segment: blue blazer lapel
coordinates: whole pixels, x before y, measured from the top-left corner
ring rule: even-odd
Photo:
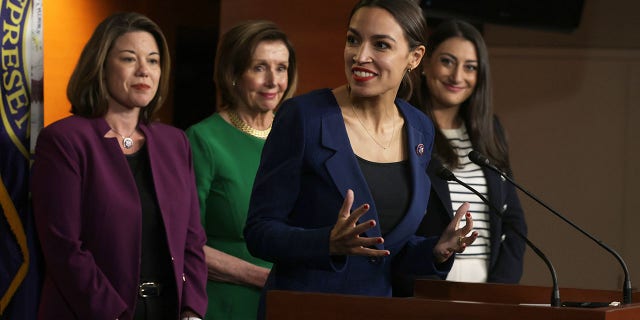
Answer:
[[[501,179],[498,175],[486,168],[482,168],[486,180],[488,193],[488,201],[498,210],[502,210],[502,205],[504,202],[502,188],[502,183]],[[490,244],[491,244],[492,259],[491,264],[495,262],[497,255],[492,254],[498,250],[497,246],[500,242],[501,232],[497,232],[501,229],[502,220],[494,214],[490,213],[489,218],[490,222],[491,238]],[[490,211],[495,211],[490,208],[489,208]]]
[[[321,126],[321,143],[324,147],[333,151],[333,155],[326,160],[325,165],[329,175],[343,198],[348,189],[353,189],[355,196],[353,209],[365,203],[371,204],[370,210],[360,218],[360,222],[372,219],[378,221],[377,211],[368,186],[349,142],[343,119],[338,107],[335,111],[323,117]],[[406,237],[415,233],[425,213],[431,185],[426,172],[426,165],[432,156],[428,152],[418,152],[418,148],[421,144],[424,151],[428,150],[432,141],[424,141],[425,134],[411,125],[415,120],[408,116],[406,108],[413,108],[409,105],[396,102],[405,119],[405,128],[407,135],[407,151],[411,169],[412,189],[411,201],[407,213],[403,219],[385,238],[388,247],[394,243],[400,243],[406,241]],[[365,233],[367,237],[377,237],[382,235],[380,229],[377,225]],[[383,249],[384,245],[375,245],[379,249]]]
[[[353,189],[355,198],[352,210],[365,203],[370,205],[370,210],[360,218],[359,222],[366,221],[372,219],[378,221],[377,212],[368,186],[352,149],[350,145],[343,119],[338,108],[337,112],[329,114],[322,119],[321,124],[321,144],[326,148],[334,151],[334,154],[326,160],[325,167],[343,199],[348,189]],[[365,233],[367,237],[378,237],[382,234],[378,224],[374,228],[370,229]],[[377,249],[382,249],[382,245],[376,245]]]
[[[494,206],[500,210],[501,209],[500,205],[504,202],[502,188],[502,183],[501,179],[498,175],[486,168],[482,168],[483,173],[484,173],[487,185],[488,193],[489,200],[492,204]]]
[[[385,241],[390,245],[394,243],[402,242],[406,241],[406,237],[415,233],[426,211],[426,207],[427,203],[424,199],[428,199],[431,185],[426,173],[426,164],[430,158],[430,154],[423,152],[418,152],[419,146],[422,145],[422,150],[426,151],[430,141],[423,141],[424,134],[412,125],[412,119],[406,116],[404,106],[398,103],[401,112],[404,114],[407,137],[407,147],[408,159],[410,165],[412,184],[412,191],[411,200],[406,215],[396,227],[385,237]]]
[[[433,158],[431,161],[427,169],[428,176],[429,176],[432,184],[432,188],[439,199],[442,203],[448,215],[448,217],[452,219],[454,215],[453,212],[449,186],[447,181],[439,177],[435,171],[438,166],[441,162],[437,159]],[[429,200],[432,201],[433,199]]]

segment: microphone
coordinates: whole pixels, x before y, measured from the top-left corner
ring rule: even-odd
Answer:
[[[558,284],[556,271],[550,261],[541,250],[540,250],[523,234],[517,229],[510,224],[506,224],[510,229],[524,241],[544,262],[547,266],[551,274],[553,285],[550,303],[552,307],[560,307],[561,303]],[[497,209],[489,200],[476,190],[456,177],[451,171],[444,167],[441,163],[437,163],[436,174],[442,179],[449,181],[454,181],[461,185],[475,194],[491,209],[491,211],[496,213],[501,220],[503,216],[503,212]]]
[[[508,175],[492,164],[490,160],[480,153],[474,150],[470,152],[468,156],[471,161],[482,167],[486,167],[496,172],[525,194],[571,226],[596,243],[601,247],[614,256],[622,267],[625,278],[623,288],[623,303],[628,304],[632,303],[632,289],[629,272],[626,264],[620,255],[614,250],[600,240],[599,240],[589,233],[552,208],[537,197],[525,189],[517,183]]]

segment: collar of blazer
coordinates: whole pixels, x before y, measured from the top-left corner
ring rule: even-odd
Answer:
[[[337,104],[335,110],[325,115],[321,121],[321,145],[335,152],[325,163],[328,172],[341,195],[346,194],[347,189],[353,189],[355,196],[353,209],[365,203],[371,204],[371,209],[361,217],[360,221],[365,221],[371,219],[378,220],[376,208],[372,198],[371,193],[349,142],[344,122]],[[422,201],[428,194],[430,184],[425,171],[425,167],[430,155],[426,153],[420,155],[416,152],[412,152],[419,144],[426,145],[431,141],[424,141],[426,134],[415,128],[412,117],[406,116],[406,108],[412,107],[401,103],[396,103],[405,118],[405,127],[407,139],[408,160],[410,161],[413,194],[407,213],[403,219],[385,238],[385,243],[390,246],[397,242],[406,241],[406,236],[413,233],[406,230],[416,229],[426,209],[426,201]],[[382,235],[378,225],[364,233],[369,237],[377,237]],[[381,249],[383,245],[375,246]]]

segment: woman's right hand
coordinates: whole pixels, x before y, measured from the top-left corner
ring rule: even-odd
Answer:
[[[437,262],[442,263],[449,259],[454,253],[461,253],[478,238],[478,231],[472,231],[473,225],[473,221],[471,215],[468,211],[470,204],[466,201],[458,208],[454,217],[442,234],[434,248],[433,252]],[[465,226],[458,228],[459,223],[463,216],[465,217]]]
[[[376,221],[372,219],[362,223],[356,224],[359,218],[367,212],[370,208],[369,204],[364,204],[351,212],[351,208],[354,200],[354,195],[353,191],[348,189],[343,204],[339,212],[337,221],[330,234],[330,255],[357,255],[373,257],[387,256],[391,253],[387,250],[383,250],[371,249],[374,245],[384,243],[383,237],[368,238],[359,236],[364,232],[372,228],[376,225]]]

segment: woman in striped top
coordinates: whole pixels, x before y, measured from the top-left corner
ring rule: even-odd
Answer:
[[[511,174],[506,141],[503,129],[492,111],[491,86],[487,48],[479,32],[471,25],[465,22],[453,20],[441,23],[429,37],[419,88],[412,97],[412,104],[419,107],[434,120],[436,127],[434,154],[428,171],[432,184],[427,213],[418,231],[419,236],[440,234],[451,220],[453,213],[463,202],[469,202],[475,228],[480,234],[477,240],[462,254],[458,254],[447,280],[470,282],[485,282],[518,283],[522,274],[525,243],[514,232],[513,227],[525,235],[527,229],[521,205],[514,188],[494,172],[481,168],[469,160],[468,153],[474,149],[485,155],[502,170]],[[438,160],[461,180],[482,193],[503,215],[502,219],[475,195],[455,182],[447,182],[436,175],[435,170]],[[393,290],[396,295],[410,295],[413,279],[404,275]]]

